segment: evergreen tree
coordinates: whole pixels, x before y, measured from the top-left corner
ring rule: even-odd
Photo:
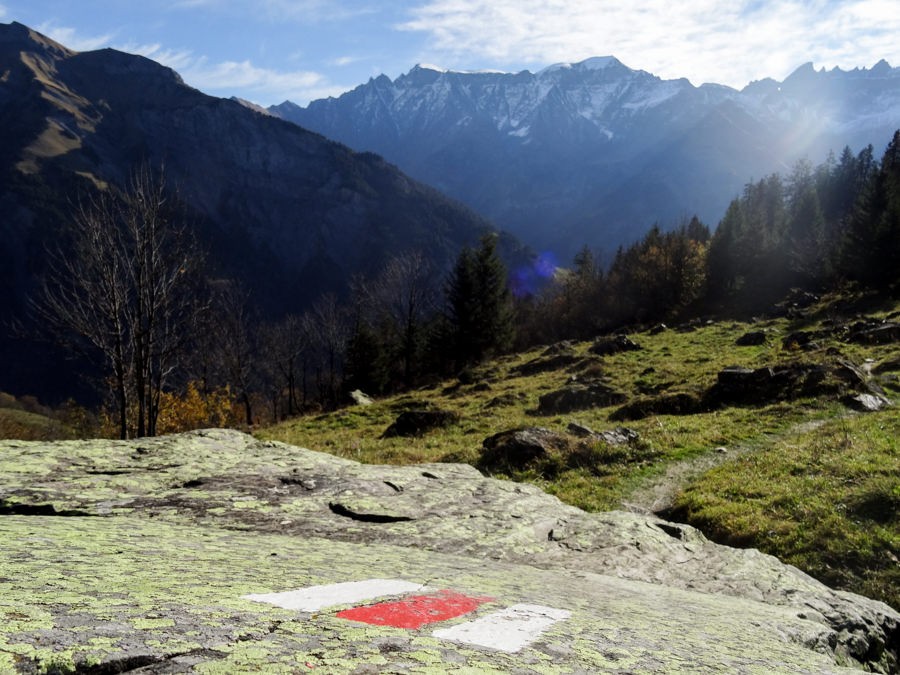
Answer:
[[[789,181],[788,196],[789,212],[787,245],[789,253],[789,266],[795,282],[807,286],[828,278],[831,272],[826,251],[825,221],[816,186],[817,181],[810,163],[805,160],[797,163]]]
[[[481,238],[480,246],[476,250],[464,249],[458,257],[447,286],[447,299],[451,346],[457,367],[462,367],[479,361],[490,355],[504,351],[511,346],[514,334],[512,297],[508,287],[507,270],[496,252],[496,235],[487,235]]]
[[[866,186],[862,191],[850,220],[841,256],[841,268],[847,276],[874,287],[884,287],[900,280],[900,129],[894,135],[885,152],[877,170],[873,172]]]

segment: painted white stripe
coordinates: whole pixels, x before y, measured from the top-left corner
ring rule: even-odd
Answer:
[[[532,642],[555,623],[570,618],[571,612],[537,605],[518,604],[472,621],[459,624],[449,628],[435,631],[433,636],[441,639],[488,648],[511,653],[517,652]]]
[[[370,579],[363,581],[349,582],[309,587],[297,590],[278,593],[244,595],[244,599],[272,604],[285,609],[312,612],[328,607],[354,603],[385,596],[409,593],[423,589],[424,585],[398,580]]]

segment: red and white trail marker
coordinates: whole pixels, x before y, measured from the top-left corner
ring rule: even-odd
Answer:
[[[368,580],[315,586],[279,593],[244,595],[244,599],[267,603],[286,609],[313,612],[329,607],[356,603],[391,595],[399,595],[422,590],[424,585],[399,580],[381,579],[370,579]]]
[[[413,592],[426,590],[426,586],[400,580],[382,579],[367,580],[316,586],[280,593],[244,595],[244,599],[267,603],[286,609],[314,612],[333,607],[363,603],[387,596],[406,596],[398,600],[354,607],[335,613],[337,618],[375,625],[414,630],[426,625],[452,620],[477,610],[483,604],[495,601],[489,597],[474,597],[447,590],[411,596]],[[512,653],[519,651],[530,644],[557,622],[568,619],[571,615],[568,611],[537,605],[517,604],[470,621],[434,631],[433,637],[454,642]]]
[[[463,623],[444,629],[434,630],[434,637],[460,643],[489,648],[511,653],[517,652],[531,643],[554,624],[570,617],[570,612],[543,606],[524,604],[517,604],[503,610],[489,614],[473,621]]]
[[[339,618],[375,625],[381,625],[399,628],[416,629],[428,624],[446,621],[470,613],[486,602],[490,602],[494,598],[484,597],[471,597],[451,591],[444,590],[434,595],[422,595],[407,597],[399,601],[382,603],[342,611],[335,615]]]

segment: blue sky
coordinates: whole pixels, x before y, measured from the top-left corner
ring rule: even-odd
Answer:
[[[696,0],[676,2],[665,0],[396,0],[389,3],[357,0],[0,0],[0,22],[20,21],[78,51],[110,47],[144,55],[178,70],[187,83],[215,96],[238,96],[265,105],[291,100],[303,105],[311,100],[342,93],[382,73],[394,78],[420,62],[460,70],[537,70],[551,64],[611,54],[633,68],[646,70],[665,78],[688,77],[693,83],[716,82],[740,88],[767,75],[781,80],[800,64],[811,61],[818,67],[870,67],[882,58],[900,66],[900,0]]]

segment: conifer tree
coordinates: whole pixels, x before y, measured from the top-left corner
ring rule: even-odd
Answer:
[[[496,235],[485,235],[476,250],[466,248],[459,255],[447,285],[447,299],[451,346],[457,367],[462,367],[479,361],[490,355],[504,351],[511,346],[513,339],[513,312],[512,299],[508,284],[507,270],[496,251]]]
[[[843,271],[850,277],[872,286],[883,287],[896,282],[900,276],[900,206],[900,129],[894,135],[884,154],[879,167],[863,190],[850,221],[847,237],[841,256]]]

